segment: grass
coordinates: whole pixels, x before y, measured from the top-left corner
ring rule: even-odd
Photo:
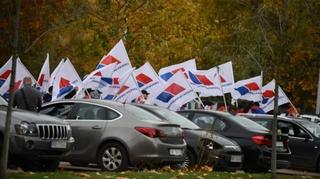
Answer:
[[[230,179],[243,179],[247,178],[252,179],[265,179],[263,178],[269,179],[271,174],[267,173],[268,174],[260,174],[242,173],[226,172],[204,171],[163,171],[150,170],[146,171],[136,171],[114,172],[78,172],[68,171],[46,172],[36,172],[38,173],[29,172],[9,173],[6,179],[90,179],[136,179],[196,179],[213,178]],[[313,178],[315,177],[302,176],[278,175],[278,179],[290,179]]]

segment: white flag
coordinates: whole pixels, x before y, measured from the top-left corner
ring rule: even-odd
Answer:
[[[120,87],[117,93],[116,92],[116,97],[113,99],[116,101],[124,103],[128,102],[130,103],[135,102],[136,99],[142,95],[134,78],[131,70],[131,72],[126,75],[120,79]]]
[[[229,92],[233,91],[234,79],[232,63],[230,60],[229,62],[222,64],[218,66],[219,70],[219,73],[221,84],[223,88],[223,92],[226,93],[231,93]]]
[[[223,96],[222,91],[220,83],[220,79],[216,68],[211,68],[213,69],[205,70],[189,70],[188,73],[188,81],[194,90],[195,91],[201,93],[201,96]]]
[[[30,77],[32,81],[33,84],[37,83],[36,82],[35,78],[33,76],[29,71],[24,65],[21,61],[20,58],[17,58],[16,71],[16,75],[15,79],[14,88],[13,92],[14,92],[20,88],[22,87],[23,83],[23,79],[26,77]],[[0,93],[3,97],[7,99],[9,94],[10,82],[10,75],[5,82],[0,88]]]
[[[60,70],[65,61],[66,60],[62,59],[52,73],[51,73],[49,81],[49,87],[54,85],[53,84],[53,83],[55,80],[56,75]]]
[[[239,81],[234,84],[234,89],[231,93],[233,99],[243,99],[245,100],[258,102],[262,100],[262,94],[261,90],[262,84],[262,80],[261,76],[257,76],[249,79]]]
[[[123,42],[121,39],[111,50],[107,55],[103,56],[103,57],[100,61],[97,67],[97,69],[101,68],[104,66],[114,63],[118,64],[117,65],[115,68],[114,72],[114,76],[118,77],[122,76],[125,72],[131,69],[132,69],[131,63],[129,59],[128,55]]]
[[[182,63],[177,64],[166,67],[160,69],[159,74],[160,77],[165,81],[166,81],[171,78],[174,74],[180,71],[187,77],[187,70],[196,70],[196,64],[195,59],[191,59],[191,60],[186,61]]]
[[[12,55],[9,60],[0,68],[0,89],[1,87],[5,82],[7,80],[11,73],[12,67]]]
[[[47,56],[45,61],[41,69],[37,82],[37,87],[39,87],[41,92],[47,92],[49,87],[50,72],[49,61],[49,55],[47,52]]]
[[[57,73],[55,79],[53,83],[53,89],[52,100],[62,99],[68,94],[75,88],[78,88],[78,91],[82,91],[83,85],[81,80],[73,65],[72,64],[68,58],[63,64],[60,69]]]
[[[269,82],[269,83],[262,87],[262,100],[260,103],[260,108],[266,113],[274,109],[274,105],[275,87],[275,80],[273,80]],[[278,90],[278,106],[282,105],[283,104],[289,103],[290,100],[289,99],[279,85]]]
[[[193,99],[197,98],[197,95],[193,90],[187,81],[183,73],[182,72],[178,72],[172,76],[163,86],[157,93],[151,94],[150,95],[150,99],[148,99],[150,102],[156,105],[168,108],[168,109],[176,111],[177,110],[182,106],[188,102],[193,100]]]
[[[95,70],[88,75],[83,81],[83,83],[86,88],[90,88],[97,89],[106,87],[112,85],[112,78],[116,64],[114,63],[112,64],[110,64],[103,67]]]
[[[145,90],[149,93],[152,93],[158,90],[158,89],[161,85],[162,81],[161,81],[156,73],[148,61],[144,65],[137,69],[133,71],[133,76],[134,76],[140,90]]]

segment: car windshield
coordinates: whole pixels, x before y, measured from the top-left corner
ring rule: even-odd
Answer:
[[[230,114],[229,116],[229,114],[225,116],[229,117],[228,118],[242,126],[248,129],[259,130],[269,131],[268,129],[261,125],[245,117],[239,116],[235,116]]]
[[[0,97],[0,105],[7,106],[8,104],[6,100],[1,96]]]
[[[133,116],[135,119],[140,120],[152,120],[161,121],[161,119],[147,111],[138,107],[128,104],[129,105],[125,105],[125,108],[124,113],[128,112],[130,117]]]
[[[303,120],[297,120],[297,122],[298,122],[302,125],[310,132],[316,137],[319,138],[320,136],[320,126],[309,121]]]
[[[147,106],[138,106],[158,116],[163,119],[167,120],[171,123],[180,125],[181,128],[190,129],[200,129],[197,125],[190,121],[186,118],[175,112],[164,108],[150,106],[146,107]]]

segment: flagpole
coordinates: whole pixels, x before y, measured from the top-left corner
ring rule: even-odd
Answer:
[[[289,103],[293,108],[297,115],[299,114],[296,108],[291,101],[290,99],[289,102]]]
[[[221,83],[220,74],[219,73],[220,69],[219,71],[219,66],[215,67],[217,68],[217,72],[219,77],[219,79],[218,79],[220,83],[220,87],[222,94],[225,107],[225,110],[228,111],[227,109],[227,105],[225,96],[222,84]]]

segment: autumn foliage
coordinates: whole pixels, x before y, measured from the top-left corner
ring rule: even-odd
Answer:
[[[318,76],[320,65],[319,55],[320,51],[320,1],[316,0],[305,1],[275,0],[135,0],[45,0],[22,0],[22,6],[20,14],[21,20],[19,34],[19,54],[22,60],[32,72],[34,76],[38,75],[46,53],[50,53],[51,69],[55,67],[62,57],[70,58],[82,76],[92,71],[102,56],[107,53],[120,38],[124,40],[133,66],[140,66],[147,60],[157,69],[195,57],[199,69],[206,69],[230,60],[233,60],[235,79],[239,80],[257,75],[263,70],[265,83],[275,78],[288,95],[295,105],[307,111],[314,112]],[[9,0],[1,0],[0,5],[0,65],[3,65],[13,52],[12,46],[15,10],[15,1]]]

